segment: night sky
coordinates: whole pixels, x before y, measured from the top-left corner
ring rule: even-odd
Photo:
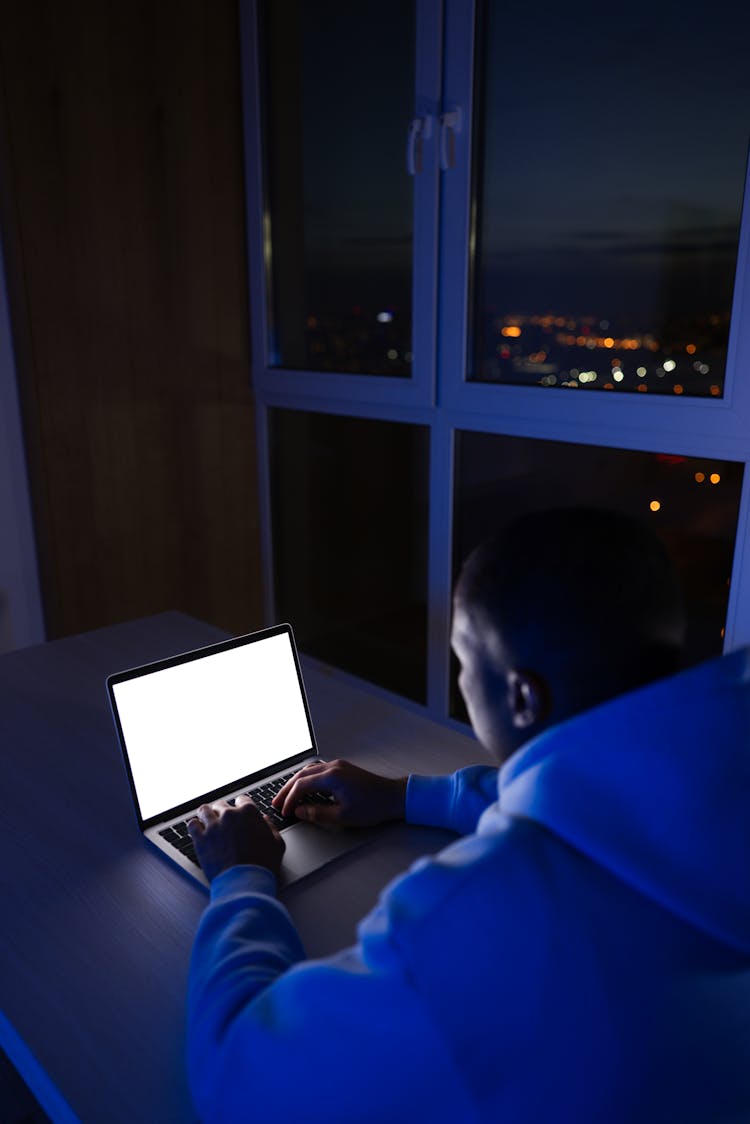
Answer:
[[[662,298],[665,283],[673,288],[672,298],[692,304],[694,311],[717,310],[729,302],[750,130],[750,85],[745,44],[750,21],[747,10],[727,3],[694,6],[637,1],[622,7],[583,3],[573,9],[547,4],[544,8],[506,0],[489,6],[486,33],[487,107],[481,147],[484,159],[482,223],[483,261],[493,278],[487,289],[538,312],[549,307],[580,314],[619,315],[620,309],[642,317]]]
[[[750,28],[750,10],[721,0],[709,6],[637,1],[622,7],[580,2],[573,8],[500,0],[488,4],[477,34],[477,59],[487,95],[475,104],[480,273],[478,308],[529,314],[551,312],[609,319],[625,330],[660,331],[671,316],[726,312],[730,306],[750,129],[750,87],[745,46]],[[414,103],[415,8],[398,0],[352,4],[345,0],[299,4],[304,240],[310,312],[324,312],[370,299],[387,306],[410,289],[412,183],[405,169],[405,138]]]

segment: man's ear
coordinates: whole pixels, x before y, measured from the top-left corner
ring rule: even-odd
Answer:
[[[511,669],[507,677],[510,714],[513,726],[518,729],[528,729],[546,718],[549,712],[549,693],[546,685],[542,679],[533,673]]]

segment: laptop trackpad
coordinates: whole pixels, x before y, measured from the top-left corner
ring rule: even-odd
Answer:
[[[282,863],[280,884],[284,886],[289,885],[345,853],[354,850],[380,833],[378,828],[361,828],[345,830],[333,830],[310,824],[300,823],[282,833],[286,847]]]

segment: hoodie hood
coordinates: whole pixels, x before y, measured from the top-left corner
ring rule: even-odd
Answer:
[[[750,648],[745,648],[622,696],[547,730],[513,755],[499,771],[499,809],[507,815],[533,819],[669,911],[735,948],[750,955]]]

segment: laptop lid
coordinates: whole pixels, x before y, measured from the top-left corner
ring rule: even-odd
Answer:
[[[141,830],[318,754],[291,625],[282,624],[108,676],[107,690]]]

